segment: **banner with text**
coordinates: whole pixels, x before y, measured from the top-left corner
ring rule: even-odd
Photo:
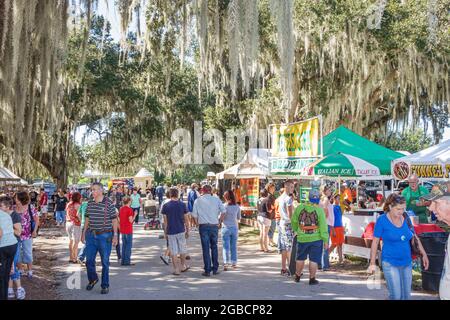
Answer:
[[[306,121],[284,125],[285,124],[272,125],[271,128],[271,157],[279,158],[296,157],[319,157],[319,146],[321,130],[320,122],[320,118],[317,117]]]
[[[282,159],[284,158],[279,159],[273,158],[275,159],[270,159],[270,170],[271,174],[291,174],[306,175],[308,174],[305,170],[307,167],[317,160],[317,158],[290,158]]]
[[[393,165],[392,171],[395,178],[400,180],[404,180],[408,178],[412,174],[416,174],[419,178],[434,179],[450,179],[450,164],[437,164],[439,163],[431,164],[410,164],[406,162],[400,161]]]

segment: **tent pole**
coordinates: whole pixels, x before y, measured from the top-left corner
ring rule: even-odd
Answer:
[[[341,183],[340,176],[338,176],[338,182],[339,194],[341,194]]]

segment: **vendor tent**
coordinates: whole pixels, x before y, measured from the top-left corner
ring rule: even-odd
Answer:
[[[450,177],[450,138],[438,144],[413,154],[392,161],[392,170],[395,177],[400,180],[406,179],[409,175],[413,173],[417,174],[419,178],[434,180],[448,180]]]
[[[391,175],[391,161],[403,157],[403,154],[384,147],[361,136],[343,126],[341,126],[334,130],[323,138],[324,157],[333,154],[341,153],[362,159],[377,167],[380,171],[380,175]]]
[[[216,175],[217,179],[237,179],[254,178],[265,179],[269,175],[268,162],[268,153],[269,155],[268,149],[249,149],[243,158],[241,162],[221,172]]]
[[[141,168],[134,178],[134,186],[138,188],[147,188],[151,186],[151,183],[153,178],[153,174],[149,172],[146,168]]]
[[[22,179],[8,169],[4,167],[0,167],[0,181],[4,182],[5,183],[13,183],[20,184]]]
[[[380,169],[374,165],[360,158],[341,153],[337,153],[335,154],[331,154],[314,162],[314,163],[307,167],[306,172],[307,175],[311,175],[333,177],[349,177],[372,176],[380,176]]]
[[[153,173],[152,175],[147,169],[143,168],[142,167],[136,175],[135,178],[144,178],[153,177]]]

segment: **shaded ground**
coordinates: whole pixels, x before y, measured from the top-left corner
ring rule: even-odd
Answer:
[[[178,277],[171,275],[172,269],[161,262],[159,256],[165,245],[165,241],[159,237],[163,231],[144,231],[142,222],[135,230],[132,260],[137,266],[123,267],[118,264],[114,249],[111,256],[110,283],[110,295],[100,295],[100,282],[91,293],[83,289],[87,283],[85,267],[78,265],[68,265],[67,260],[67,238],[59,231],[51,229],[44,230],[36,241],[36,249],[38,264],[36,268],[36,277],[31,281],[25,282],[31,290],[28,299],[74,299],[78,300],[107,299],[149,299],[153,300],[170,299],[192,300],[199,299],[211,300],[224,299],[334,299],[386,299],[387,291],[383,282],[378,286],[372,286],[367,282],[366,261],[350,261],[339,267],[332,261],[332,267],[335,271],[317,274],[321,284],[310,287],[307,283],[308,273],[306,269],[304,279],[299,283],[294,283],[291,278],[279,276],[280,258],[276,253],[266,254],[258,251],[258,232],[252,228],[242,227],[240,231],[239,254],[239,269],[220,273],[222,274],[208,278],[201,277],[203,267],[200,242],[197,232],[193,232],[188,242],[189,251],[192,258],[191,270]],[[436,296],[415,292],[412,299],[436,299]],[[219,261],[222,261],[221,245],[219,243]]]
[[[54,243],[61,241],[63,233],[62,230],[57,228],[51,224],[49,224],[40,232],[40,236],[36,239],[33,251],[34,258],[33,271],[33,277],[30,281],[25,274],[21,279],[22,285],[26,292],[26,296],[25,300],[57,300],[61,298],[57,290],[57,280],[58,274],[55,269],[56,265],[60,263],[53,248]]]

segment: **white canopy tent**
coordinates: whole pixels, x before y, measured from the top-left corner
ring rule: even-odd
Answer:
[[[153,177],[153,173],[152,175],[147,169],[143,168],[142,167],[136,175],[135,178],[142,178]]]
[[[227,179],[240,179],[253,178],[266,179],[269,175],[269,165],[268,157],[269,153],[268,149],[249,149],[243,158],[241,162],[217,174],[216,176],[218,180]]]
[[[141,168],[134,178],[135,186],[139,188],[147,188],[151,186],[152,180],[154,175],[145,168]]]
[[[399,180],[403,180],[415,172],[421,180],[449,180],[450,176],[450,138],[438,144],[413,154],[392,161],[392,171],[395,177]]]
[[[18,176],[10,170],[5,167],[0,167],[0,181],[4,184],[24,185],[28,185],[28,182]]]

